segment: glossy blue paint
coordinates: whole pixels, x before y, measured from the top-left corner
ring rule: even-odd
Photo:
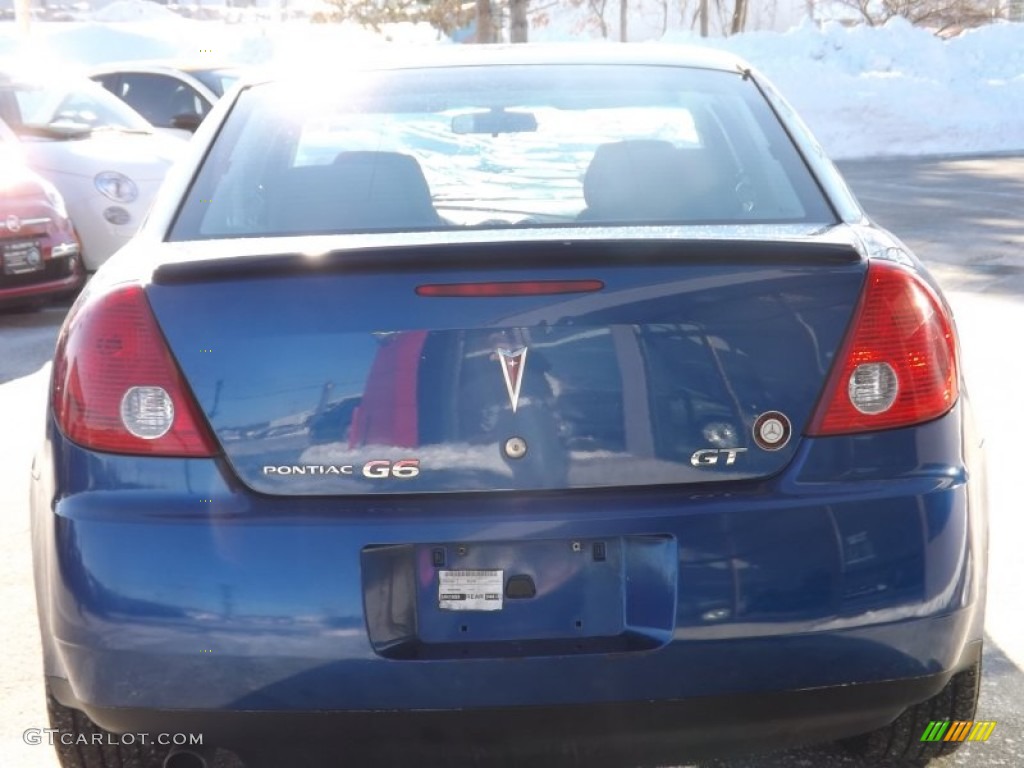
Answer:
[[[253,490],[282,496],[570,488],[748,479],[775,474],[792,459],[860,294],[865,266],[850,248],[850,264],[831,264],[723,259],[707,264],[700,245],[674,246],[694,263],[604,264],[596,248],[577,243],[575,257],[588,267],[492,268],[483,275],[489,281],[598,279],[605,288],[591,294],[474,299],[417,297],[415,287],[427,282],[456,284],[481,281],[479,270],[329,273],[306,270],[291,275],[253,276],[233,283],[227,296],[220,280],[149,285],[148,296],[167,339],[238,477]],[[794,439],[779,450],[762,450],[751,437],[756,416],[769,410],[784,412],[794,424]],[[518,409],[514,410],[498,360],[498,349],[527,349]],[[367,478],[361,470],[372,460],[418,461],[419,474],[412,478]],[[521,459],[506,458],[504,444],[515,436],[523,439],[529,449]],[[487,255],[449,245],[447,250],[482,262]],[[337,468],[330,475],[306,466]],[[633,244],[639,261],[646,251]]]
[[[285,499],[253,493],[236,482],[225,462],[100,456],[67,443],[51,424],[49,449],[36,467],[34,523],[48,674],[70,678],[81,699],[105,706],[138,706],[140,690],[153,708],[315,709],[434,708],[652,699],[791,689],[911,677],[954,667],[968,640],[979,639],[983,556],[969,534],[980,523],[967,501],[960,407],[945,417],[920,427],[848,438],[805,440],[785,472],[767,481],[595,491]],[[370,559],[389,549],[410,565],[435,545],[481,547],[475,565],[511,563],[548,570],[561,560],[553,548],[563,545],[570,564],[572,541],[610,541],[613,561],[633,560],[638,589],[621,593],[599,610],[596,630],[584,627],[580,647],[569,647],[565,626],[579,616],[579,600],[522,603],[519,640],[534,639],[517,654],[508,636],[472,617],[483,642],[454,640],[455,624],[428,599],[429,579],[396,602],[377,602]],[[410,642],[374,645],[374,610],[404,606]],[[636,607],[637,644],[608,648],[599,641],[622,629],[609,618],[631,601]],[[625,555],[620,547],[633,540],[654,546],[647,554]],[[850,477],[850,452],[862,457],[863,477]],[[887,462],[897,448],[904,460],[894,467]],[[605,588],[586,586],[596,598]]]

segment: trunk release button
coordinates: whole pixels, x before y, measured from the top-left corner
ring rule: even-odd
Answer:
[[[510,577],[506,585],[505,596],[509,599],[518,599],[531,598],[536,595],[536,588],[533,579],[528,575],[516,575]]]

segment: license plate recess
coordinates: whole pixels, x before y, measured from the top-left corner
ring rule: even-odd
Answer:
[[[667,535],[635,535],[565,539],[433,543],[366,547],[362,553],[364,603],[371,642],[378,653],[391,658],[441,658],[475,656],[515,656],[647,650],[669,641],[674,624],[678,573],[676,539]]]

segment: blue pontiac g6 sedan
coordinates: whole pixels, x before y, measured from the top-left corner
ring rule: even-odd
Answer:
[[[733,57],[683,48],[571,46],[420,51],[321,77],[248,82],[219,102],[169,176],[141,233],[98,272],[69,314],[56,349],[46,431],[32,474],[32,532],[48,701],[53,725],[76,736],[57,746],[63,768],[212,766],[229,758],[250,766],[658,765],[822,740],[840,740],[875,763],[914,764],[957,746],[920,740],[931,720],[972,720],[977,705],[983,628],[987,534],[980,448],[965,390],[953,317],[934,281],[898,239],[870,222],[805,126],[764,78]],[[201,734],[202,745],[141,738],[139,734]]]

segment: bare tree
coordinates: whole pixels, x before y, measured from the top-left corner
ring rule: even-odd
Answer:
[[[24,37],[28,37],[31,29],[31,4],[30,0],[15,0],[14,6],[15,18],[17,22],[19,33]]]
[[[894,17],[900,16],[905,18],[915,25],[929,28],[940,34],[951,29],[977,26],[990,22],[995,15],[992,0],[880,0],[835,0],[840,4],[856,10],[869,26],[881,26]]]
[[[429,3],[423,3],[418,0],[346,0],[326,0],[335,10],[317,19],[324,21],[351,21],[379,31],[382,25],[399,22],[427,22],[445,34],[449,34],[468,25],[474,16],[474,6],[465,0],[435,0]]]
[[[509,40],[513,43],[524,43],[528,42],[528,33],[529,27],[528,20],[529,0],[509,0],[510,28]]]
[[[551,21],[550,10],[564,6],[564,0],[549,0],[542,4],[538,4],[535,0],[529,4],[528,14],[530,25],[534,29],[547,27]],[[582,3],[576,2],[572,2],[577,7]]]
[[[661,35],[664,36],[668,30],[669,8],[669,4],[668,0],[659,0],[662,12],[662,24]]]
[[[628,18],[628,0],[619,0],[619,36],[620,42],[627,42],[628,40],[627,24]]]
[[[590,16],[585,25],[598,28],[603,38],[607,39],[609,31],[607,20],[605,18],[608,0],[570,0],[571,4],[577,7],[585,5],[590,12]]]
[[[488,44],[496,42],[497,36],[493,16],[491,0],[476,0],[476,35],[475,42],[483,44]]]
[[[733,11],[730,27],[730,34],[734,35],[744,31],[747,22],[748,0],[735,0],[735,5]]]

